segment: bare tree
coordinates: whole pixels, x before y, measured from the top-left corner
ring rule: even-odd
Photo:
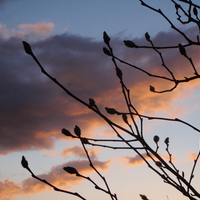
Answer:
[[[23,41],[25,52],[33,58],[41,70],[42,73],[50,79],[68,95],[82,104],[102,118],[113,131],[116,135],[116,139],[100,139],[84,137],[80,127],[76,125],[73,133],[63,127],[62,132],[65,136],[80,140],[83,149],[87,157],[90,166],[99,176],[105,184],[105,188],[103,188],[97,184],[94,180],[81,174],[72,166],[68,166],[64,167],[64,170],[69,173],[85,179],[93,184],[97,190],[99,190],[109,195],[112,200],[116,200],[118,199],[116,194],[112,192],[106,179],[95,166],[92,159],[87,150],[87,146],[99,147],[118,150],[125,149],[131,150],[139,156],[146,164],[150,169],[166,183],[170,185],[191,200],[200,199],[200,195],[193,183],[196,165],[200,155],[200,151],[198,152],[193,164],[189,177],[187,179],[184,172],[177,168],[172,158],[172,154],[170,151],[170,142],[168,136],[164,141],[165,149],[168,156],[167,160],[159,154],[160,137],[156,134],[153,138],[156,148],[151,147],[145,137],[144,126],[143,119],[154,120],[171,121],[175,123],[180,123],[184,126],[187,126],[196,132],[200,132],[198,128],[189,123],[178,118],[167,118],[163,117],[147,116],[139,112],[132,101],[129,89],[126,84],[126,77],[124,77],[122,68],[120,64],[123,64],[123,66],[133,68],[133,70],[138,70],[147,75],[156,79],[164,80],[173,84],[173,86],[165,89],[160,90],[150,85],[150,92],[159,93],[171,92],[177,88],[181,83],[193,81],[194,80],[200,78],[198,70],[193,60],[187,50],[190,47],[200,45],[199,37],[200,27],[200,20],[198,16],[198,12],[200,6],[194,3],[190,0],[171,0],[171,3],[174,4],[177,20],[183,25],[192,24],[197,27],[196,38],[190,38],[180,27],[176,27],[168,17],[161,10],[151,6],[143,1],[139,0],[143,6],[157,13],[167,21],[171,28],[185,40],[185,42],[167,46],[157,46],[150,36],[148,32],[145,33],[145,37],[149,45],[143,45],[137,44],[130,40],[125,40],[124,43],[130,50],[135,49],[149,49],[155,52],[159,58],[161,65],[168,75],[164,76],[147,71],[145,69],[128,62],[115,55],[111,43],[111,39],[105,31],[103,35],[104,42],[106,46],[103,49],[104,53],[110,57],[116,72],[116,76],[118,77],[123,97],[125,101],[126,110],[118,110],[118,108],[110,108],[105,106],[108,115],[105,115],[99,108],[94,99],[89,98],[88,102],[84,101],[73,93],[55,78],[50,75],[45,69],[34,54],[30,46],[27,42]],[[180,55],[188,62],[188,67],[193,70],[193,75],[188,75],[187,77],[177,78],[174,71],[168,65],[162,52],[169,50],[179,51]],[[62,192],[77,196],[78,198],[85,199],[82,195],[69,191],[58,188],[47,181],[35,175],[29,166],[25,157],[23,155],[21,163],[23,167],[27,169],[31,173],[32,177],[50,186],[56,191]],[[115,115],[121,118],[124,123],[124,127],[114,122],[110,117],[110,115]],[[140,194],[140,197],[144,200],[149,200],[145,195]]]

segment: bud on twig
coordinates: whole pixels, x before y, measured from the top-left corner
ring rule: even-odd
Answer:
[[[124,113],[123,112],[122,117],[123,121],[127,124],[129,124],[127,119],[127,115]]]
[[[186,56],[187,56],[185,48],[183,45],[179,44],[178,47],[179,45],[179,51],[181,55]]]
[[[198,11],[196,7],[194,7],[193,10],[194,15],[198,18]]]
[[[74,174],[79,175],[78,171],[74,168],[72,167],[67,166],[67,167],[62,168],[67,172],[71,174]]]
[[[120,68],[116,67],[115,70],[116,68],[116,74],[120,80],[122,80],[122,76],[123,76],[122,72]]]
[[[28,169],[29,167],[28,166],[28,162],[23,155],[22,158],[21,163],[24,168]]]
[[[32,52],[32,50],[30,44],[24,41],[22,41],[24,48],[25,52],[30,55],[34,54]]]
[[[145,35],[146,40],[149,41],[150,41],[150,34],[149,36],[148,32],[146,32]]]
[[[94,99],[90,98],[89,99],[89,105],[93,107],[96,107],[96,103],[95,103]]]
[[[106,107],[105,108],[107,112],[108,113],[113,115],[114,114],[118,114],[118,113],[114,108],[110,108]]]
[[[151,92],[155,92],[155,88],[154,87],[150,85],[150,90]]]
[[[162,167],[162,163],[160,161],[156,161],[155,163],[157,167],[161,168]]]
[[[169,137],[167,137],[164,142],[165,142],[165,143],[168,147],[169,143]]]
[[[155,135],[154,138],[153,138],[155,143],[157,144],[159,141],[159,136]]]
[[[104,43],[108,45],[109,45],[110,39],[110,38],[104,30],[103,35]]]
[[[140,194],[140,196],[142,199],[143,200],[150,200],[144,195]]]
[[[81,136],[81,129],[76,125],[74,129],[74,133],[79,137]]]
[[[106,55],[111,56],[112,56],[111,52],[105,47],[103,47],[103,51]]]
[[[66,136],[72,136],[72,134],[67,130],[63,128],[61,132]]]
[[[135,43],[129,40],[124,40],[124,44],[128,47],[132,48],[136,48],[137,46]]]

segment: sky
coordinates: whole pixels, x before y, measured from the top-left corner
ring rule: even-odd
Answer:
[[[33,179],[28,171],[21,166],[21,159],[24,154],[30,167],[39,177],[44,178],[57,187],[80,193],[88,199],[109,199],[109,197],[94,188],[92,184],[82,179],[66,173],[62,167],[71,166],[76,168],[79,172],[103,185],[102,181],[91,168],[79,141],[65,137],[61,132],[62,127],[73,132],[75,125],[81,127],[82,133],[85,137],[104,138],[115,138],[114,134],[106,123],[98,116],[70,97],[44,75],[30,56],[25,53],[22,44],[22,40],[31,44],[33,51],[47,71],[73,93],[87,102],[89,98],[93,98],[104,115],[110,117],[105,111],[105,107],[124,109],[124,102],[119,82],[115,74],[115,70],[110,57],[105,55],[102,50],[105,45],[103,41],[103,31],[107,32],[111,39],[111,44],[116,55],[125,60],[137,66],[153,73],[167,75],[162,67],[158,54],[151,50],[139,49],[132,49],[125,47],[123,40],[131,40],[140,45],[148,45],[144,35],[147,31],[156,45],[175,45],[186,42],[182,37],[170,28],[169,24],[160,16],[140,4],[139,0],[95,0],[77,1],[31,0],[0,0],[0,112],[0,200],[9,200],[64,199],[69,198],[73,200],[78,198],[70,195],[57,192],[37,180]],[[139,194],[144,194],[152,200],[169,200],[186,199],[178,191],[166,184],[146,166],[136,154],[127,150],[116,150],[93,147],[88,146],[88,151],[91,156],[93,163],[106,178],[113,192],[117,194],[119,199],[141,199]],[[200,88],[197,80],[179,86],[172,93],[156,94],[149,91],[149,85],[153,85],[157,90],[169,89],[172,85],[165,81],[152,78],[132,68],[119,64],[123,72],[127,86],[131,91],[132,100],[134,105],[141,114],[174,118],[179,118],[199,128],[199,112]],[[167,160],[164,142],[165,137],[170,137],[170,147],[175,165],[189,177],[193,164],[195,156],[199,149],[199,133],[184,124],[178,123],[154,120],[144,120],[144,131],[145,137],[154,148],[153,135],[159,135],[161,141],[160,146],[161,153]],[[162,51],[168,67],[173,70],[178,77],[192,76],[193,71],[187,60],[182,57],[177,49],[173,51]],[[151,0],[147,2],[156,8],[160,8],[174,22],[177,27],[182,27],[176,20],[177,16],[174,13],[174,7],[170,0]],[[198,70],[199,62],[199,49],[197,47],[188,49]],[[188,25],[183,29],[189,37],[196,38],[196,27]],[[200,167],[197,163],[196,172],[193,184],[199,190],[199,184]],[[111,116],[112,119],[121,125],[123,121],[118,117]]]

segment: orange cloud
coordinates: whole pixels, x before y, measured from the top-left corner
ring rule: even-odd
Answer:
[[[32,24],[20,24],[19,27],[20,28],[27,34],[30,34],[43,36],[47,36],[53,31],[54,25],[52,22],[47,22],[49,23],[43,22],[42,23]]]
[[[79,160],[77,161],[72,161],[56,166],[52,167],[49,173],[47,174],[42,174],[38,175],[39,178],[47,180],[49,183],[65,190],[70,190],[72,185],[76,185],[81,183],[85,179],[78,177],[74,175],[69,174],[63,170],[63,166],[64,167],[70,166],[76,168],[80,174],[85,175],[89,173],[93,173],[94,171],[89,165],[88,160]],[[6,180],[2,182],[0,180],[0,199],[5,200],[10,200],[15,195],[22,195],[34,193],[37,193],[45,191],[52,189],[51,188],[43,183],[31,177],[26,179],[20,183],[16,183],[12,181],[8,180]],[[93,160],[93,165],[99,170],[108,170],[108,168],[111,162],[110,160],[106,161],[99,161],[96,159]]]
[[[123,163],[124,163],[124,158],[127,162],[126,161],[125,166],[135,166],[142,165],[145,161],[138,155],[131,157],[129,156],[120,158]],[[163,155],[161,156],[167,163],[169,160],[169,155],[165,154],[167,155]],[[146,160],[150,160],[150,158],[145,154],[147,153],[142,153],[142,155]],[[175,162],[178,160],[174,157],[172,157],[172,161]]]
[[[66,147],[63,151],[60,156],[62,157],[66,157],[72,155],[76,155],[80,157],[86,157],[85,154],[85,153],[82,147],[78,146],[74,146],[76,147]]]
[[[119,158],[124,160],[121,161],[125,160],[124,159],[128,161],[124,164],[127,166],[135,166],[140,165],[144,163],[144,161],[139,155],[135,155],[137,156],[129,157],[130,156]],[[142,154],[145,159],[149,159],[149,158],[145,153],[143,154]]]
[[[8,39],[12,37],[14,37],[22,39],[34,40],[46,37],[50,35],[53,31],[54,25],[52,22],[40,22],[42,23],[32,24],[22,24],[18,25],[18,27],[10,29],[9,27],[0,23],[0,37],[7,40]]]
[[[186,154],[186,155],[190,161],[194,161],[197,157],[197,153],[191,152],[189,153]]]
[[[18,194],[21,194],[22,190],[19,184],[16,183],[11,181],[8,179],[7,179],[3,181],[0,181],[0,199],[3,200],[8,200],[12,199],[12,197]]]
[[[4,83],[3,92],[10,94],[4,96],[2,102],[3,108],[1,114],[1,128],[2,128],[0,152],[4,154],[22,149],[49,149],[54,147],[54,142],[58,139],[64,139],[61,133],[60,129],[65,128],[72,132],[76,124],[81,128],[83,136],[100,137],[110,137],[112,133],[106,122],[86,107],[73,100],[50,81],[43,76],[37,68],[36,64],[22,51],[22,47],[18,40],[15,42],[9,40],[2,44],[2,55],[5,59],[0,63],[3,67],[0,69],[3,76],[2,82]],[[106,113],[105,107],[110,107],[122,112],[127,112],[125,101],[121,92],[121,88],[112,61],[102,53],[102,49],[103,43],[72,35],[63,34],[47,38],[49,40],[37,41],[33,41],[33,46],[46,69],[51,73],[68,89],[79,97],[87,102],[89,98],[93,98],[102,113],[115,122],[123,126],[126,126],[121,116],[112,116]],[[188,98],[189,94],[182,94],[184,88],[180,85],[173,93],[160,94],[156,94],[149,91],[149,85],[153,85],[157,89],[165,89],[171,87],[168,82],[158,79],[152,78],[130,67],[119,64],[124,74],[124,82],[130,90],[133,106],[142,114],[151,115],[156,115],[156,112],[160,112],[167,117],[176,117],[180,118],[180,114],[187,112],[179,105],[173,107],[172,103],[178,99]],[[153,51],[141,49],[135,49],[125,48],[120,39],[113,40],[116,54],[120,53],[121,57],[133,64],[155,74],[170,75],[163,69],[158,55]],[[187,70],[192,71],[191,67],[176,49],[172,53],[168,51],[162,55],[166,57],[167,64],[179,77],[184,76]],[[23,31],[36,34],[43,35],[50,33],[53,28],[53,23],[39,23],[34,25],[24,25],[20,26]],[[168,43],[174,43],[180,40],[180,36],[169,32],[158,34],[153,40]],[[194,49],[190,49],[195,60],[198,66],[198,53]],[[198,83],[194,81],[187,84],[189,91]],[[138,44],[144,44],[146,40],[142,37],[135,42]],[[11,71],[7,70],[11,64],[13,67]],[[3,51],[6,46],[8,51]],[[12,124],[9,117],[12,116]],[[165,37],[165,42],[161,39]],[[22,59],[17,59],[20,55]],[[6,92],[4,88],[9,88]],[[2,29],[7,28],[2,26]]]
[[[86,154],[82,147],[80,146],[76,146],[74,147],[66,147],[60,155],[62,157],[74,156],[78,156],[80,158],[87,158]],[[99,152],[99,150],[94,148],[90,148],[92,149],[87,149],[89,155],[92,160],[96,160],[97,158],[97,156]]]

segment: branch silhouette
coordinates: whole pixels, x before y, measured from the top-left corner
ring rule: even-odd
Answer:
[[[192,81],[196,79],[200,78],[198,71],[192,59],[186,49],[191,46],[200,46],[199,38],[197,33],[197,40],[190,39],[181,29],[177,28],[161,10],[153,7],[141,0],[139,0],[143,6],[157,13],[168,22],[171,28],[184,38],[186,44],[177,44],[173,46],[156,46],[147,31],[144,36],[150,46],[139,45],[130,40],[125,40],[123,44],[129,48],[140,49],[152,49],[159,58],[162,66],[166,71],[168,76],[157,75],[147,71],[116,56],[111,44],[111,39],[108,34],[104,31],[103,38],[105,45],[103,48],[105,55],[110,57],[120,85],[123,97],[125,102],[126,110],[121,112],[116,108],[110,108],[105,106],[105,110],[108,114],[103,114],[103,111],[100,110],[94,99],[88,98],[88,103],[73,93],[60,82],[49,74],[34,54],[31,47],[27,42],[23,41],[24,49],[27,54],[31,56],[38,66],[43,74],[56,84],[61,89],[69,96],[95,113],[112,129],[117,139],[88,138],[83,136],[81,129],[77,126],[75,126],[73,135],[69,130],[63,128],[61,131],[65,136],[80,140],[83,149],[86,155],[89,165],[100,178],[103,182],[105,188],[98,185],[96,181],[79,173],[76,169],[71,166],[64,167],[65,171],[73,175],[73,174],[90,182],[94,185],[95,189],[99,190],[105,193],[113,200],[118,200],[117,195],[111,191],[109,184],[106,179],[95,166],[91,157],[88,152],[86,146],[101,147],[105,149],[124,150],[130,150],[137,154],[148,167],[166,183],[170,185],[185,196],[192,200],[200,199],[200,194],[196,188],[192,184],[197,163],[200,155],[200,150],[198,153],[190,173],[189,180],[185,176],[185,172],[180,172],[180,171],[173,161],[173,155],[170,150],[170,141],[168,136],[162,144],[161,144],[159,135],[155,135],[152,139],[156,145],[152,148],[145,137],[143,119],[169,121],[174,123],[178,122],[191,128],[196,132],[200,132],[198,128],[189,123],[177,118],[172,119],[163,117],[148,116],[139,112],[132,102],[130,91],[126,84],[126,77],[124,77],[123,72],[119,63],[125,64],[125,66],[133,68],[140,71],[145,74],[154,78],[164,80],[174,84],[173,87],[159,91],[155,87],[150,85],[150,92],[159,93],[171,92],[177,88],[179,84]],[[174,71],[170,69],[161,50],[168,50],[171,49],[176,49],[182,57],[183,56],[194,75],[178,79],[175,75]],[[174,5],[178,21],[183,25],[190,23],[194,23],[199,28],[200,21],[198,17],[198,10],[200,7],[191,1],[183,0],[178,0],[189,6],[188,7],[188,11],[174,0],[170,0]],[[85,198],[75,192],[66,191],[58,188],[45,180],[43,180],[36,176],[29,167],[25,157],[22,157],[22,166],[28,170],[32,176],[34,178],[50,186],[55,190],[77,196],[78,198],[85,199]],[[169,160],[164,159],[159,150],[160,145],[165,145],[166,147],[165,151],[166,151]],[[115,115],[121,118],[124,125],[117,124],[111,119],[110,115]],[[140,197],[144,200],[149,200],[146,196],[140,193]],[[186,17],[186,21],[182,21],[182,15]]]

